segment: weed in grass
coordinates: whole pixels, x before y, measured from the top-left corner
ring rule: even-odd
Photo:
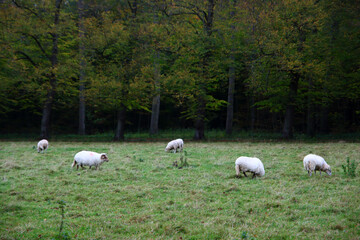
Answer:
[[[72,239],[66,231],[63,231],[64,226],[65,210],[66,202],[64,200],[60,200],[59,202],[58,200],[59,207],[61,211],[61,219],[59,229],[59,233],[55,236],[55,240],[67,240]]]
[[[187,153],[186,151],[182,151],[180,157],[180,164],[179,169],[183,168],[184,167],[188,167],[189,165],[187,161]]]
[[[342,165],[342,169],[343,169],[345,175],[347,175],[351,177],[355,177],[356,176],[356,172],[357,164],[355,160],[350,161],[350,159],[351,158],[347,157],[347,163],[346,165]]]

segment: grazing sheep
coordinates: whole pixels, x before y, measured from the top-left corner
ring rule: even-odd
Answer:
[[[184,143],[182,139],[175,139],[177,140],[173,140],[168,143],[165,149],[165,152],[170,152],[168,151],[173,150],[175,154],[176,153],[178,148],[179,150],[179,152],[183,150],[183,147]]]
[[[107,156],[106,153],[99,153],[88,151],[80,151],[82,152],[78,152],[74,157],[74,161],[72,165],[73,168],[76,164],[77,165],[77,169],[79,168],[79,164],[83,169],[84,167],[82,166],[91,166],[88,168],[91,168],[93,166],[100,169],[100,165],[104,162],[108,162],[109,161]]]
[[[322,171],[326,172],[330,177],[331,173],[331,169],[330,167],[322,157],[314,154],[309,154],[304,157],[303,162],[305,170],[307,170],[310,177],[312,175],[312,171],[314,171],[316,175],[316,170],[319,170],[321,176],[321,171]]]
[[[243,156],[236,159],[235,164],[236,176],[239,177],[240,177],[240,172],[244,172],[243,173],[246,178],[247,176],[245,172],[252,172],[253,174],[252,178],[254,178],[256,176],[260,176],[260,177],[265,175],[265,172],[263,164],[260,159],[256,158],[246,157]]]
[[[43,139],[39,141],[37,145],[37,149],[38,153],[42,152],[42,153],[46,152],[47,149],[49,145],[48,141],[45,139]]]

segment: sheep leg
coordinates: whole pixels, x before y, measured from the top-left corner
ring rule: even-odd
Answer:
[[[246,178],[247,176],[245,172],[244,171],[243,173]]]
[[[79,169],[79,165],[77,163],[77,171]]]
[[[255,178],[255,173],[253,173],[252,179]]]
[[[84,169],[84,168],[83,164],[80,164],[81,168]]]

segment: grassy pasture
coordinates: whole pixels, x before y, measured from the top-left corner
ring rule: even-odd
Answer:
[[[76,239],[256,239],[360,239],[360,175],[358,166],[355,179],[344,175],[341,165],[346,163],[346,157],[360,162],[360,143],[256,143],[246,142],[208,143],[185,142],[189,167],[178,169],[171,164],[180,158],[180,154],[164,153],[165,142],[148,143],[50,142],[50,147],[45,154],[39,154],[32,148],[37,142],[0,142],[0,239],[56,239],[61,223],[61,211],[59,201],[65,201],[62,237]],[[235,178],[234,160],[241,155],[258,157],[263,161],[266,173],[263,178]],[[81,170],[71,169],[74,154],[84,149],[107,153],[110,161],[102,165],[99,171],[91,169]],[[309,177],[303,168],[302,157],[311,152],[322,155],[331,166],[333,175],[328,177],[325,173]]]

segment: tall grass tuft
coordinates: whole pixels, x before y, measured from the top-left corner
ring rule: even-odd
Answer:
[[[345,174],[346,175],[347,175],[351,177],[355,177],[356,176],[356,172],[357,164],[355,160],[352,161],[351,162],[349,157],[347,157],[347,163],[346,165],[342,165],[343,170]]]

